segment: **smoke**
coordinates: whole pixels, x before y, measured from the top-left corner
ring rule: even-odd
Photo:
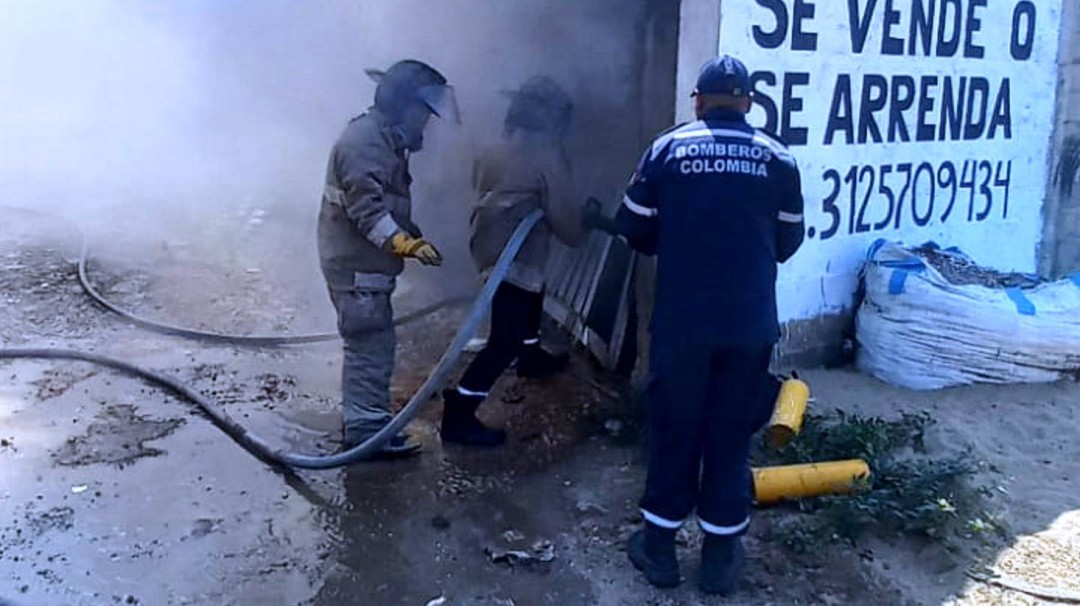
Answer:
[[[455,282],[446,276],[475,276],[466,252],[471,162],[478,150],[500,134],[507,103],[497,92],[515,88],[535,73],[548,75],[566,87],[577,103],[577,128],[570,145],[583,195],[614,196],[627,177],[648,133],[641,133],[641,31],[647,0],[521,0],[494,2],[487,0],[326,0],[300,3],[294,0],[147,2],[139,0],[0,0],[0,203],[54,210],[87,223],[98,238],[126,237],[142,244],[216,238],[207,255],[241,245],[230,233],[245,221],[276,223],[278,240],[250,253],[250,257],[290,256],[293,276],[316,276],[314,226],[329,149],[349,118],[369,106],[375,87],[362,72],[367,67],[385,68],[400,58],[417,58],[438,67],[456,87],[464,123],[461,127],[432,123],[425,150],[413,158],[415,215],[425,232],[443,248],[451,263],[438,282]],[[318,282],[304,278],[305,289]]]

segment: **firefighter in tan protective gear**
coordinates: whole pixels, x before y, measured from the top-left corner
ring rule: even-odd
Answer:
[[[369,70],[368,74],[378,83],[374,105],[367,112],[351,120],[331,151],[318,221],[318,246],[321,266],[338,319],[338,330],[344,341],[344,359],[342,372],[344,447],[351,448],[370,438],[390,421],[390,388],[396,342],[390,297],[407,258],[433,267],[442,264],[441,254],[411,219],[409,156],[423,148],[423,132],[431,116],[458,121],[455,96],[445,77],[426,63],[408,60],[397,63],[385,72]],[[390,440],[374,457],[389,458],[418,454],[420,446],[401,433]]]
[[[505,121],[505,135],[499,143],[482,153],[475,164],[473,181],[477,197],[471,216],[470,252],[483,275],[487,273],[495,263],[513,232],[524,217],[540,208],[545,217],[530,234],[492,300],[490,338],[463,375],[457,387],[443,392],[445,406],[441,426],[442,441],[470,446],[499,446],[506,441],[505,431],[484,426],[474,415],[499,377],[516,359],[518,376],[533,378],[545,377],[563,369],[567,362],[566,356],[553,356],[540,346],[540,327],[544,294],[544,272],[553,235],[566,244],[577,247],[584,239],[580,202],[572,182],[570,166],[564,146],[573,111],[572,99],[560,86],[547,77],[537,76],[527,81],[519,90],[508,93],[511,103]]]

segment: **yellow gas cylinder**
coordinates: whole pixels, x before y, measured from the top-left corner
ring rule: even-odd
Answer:
[[[766,433],[767,440],[774,448],[784,448],[801,430],[810,394],[809,386],[804,382],[796,378],[792,378],[783,382],[775,404],[774,411]]]
[[[847,494],[852,492],[870,477],[869,465],[863,460],[846,460],[841,461],[785,466],[758,468],[753,469],[755,499],[760,504],[769,504],[784,500],[833,494]]]

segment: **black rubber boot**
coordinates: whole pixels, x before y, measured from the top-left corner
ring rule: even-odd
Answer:
[[[723,536],[706,534],[702,549],[701,565],[699,583],[700,588],[704,593],[728,596],[736,591],[746,557],[741,538],[737,536]]]
[[[644,530],[637,531],[630,537],[628,545],[628,555],[634,566],[643,573],[650,584],[660,588],[673,588],[679,585],[681,581],[678,563],[675,550],[676,529],[665,529],[647,522]]]
[[[569,362],[569,354],[554,355],[544,350],[540,344],[525,346],[518,358],[516,368],[518,376],[522,378],[537,379],[548,378],[565,370]]]
[[[371,461],[400,459],[413,457],[422,453],[422,445],[406,434],[399,433],[386,442],[380,449],[370,454],[365,460]],[[346,437],[342,444],[340,452],[348,451],[363,443],[367,438],[351,435],[346,430]]]
[[[504,444],[506,440],[506,431],[486,427],[475,415],[477,409],[484,399],[482,396],[466,396],[455,390],[443,390],[444,409],[441,426],[440,434],[444,443],[453,443],[467,446],[488,447],[495,447]]]
[[[367,459],[373,461],[402,459],[414,457],[422,453],[422,445],[404,434],[399,434],[390,439],[381,449],[371,454]]]

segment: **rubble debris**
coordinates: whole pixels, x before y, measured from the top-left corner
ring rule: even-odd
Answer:
[[[293,396],[287,388],[295,387],[297,383],[295,377],[287,376],[282,376],[271,373],[266,373],[257,377],[258,387],[258,392],[254,399],[257,401],[265,401],[273,403],[285,402]]]
[[[55,507],[35,514],[33,506],[28,506],[22,522],[15,521],[9,526],[0,529],[0,551],[28,543],[45,534],[52,531],[66,532],[72,529],[74,525],[74,510],[69,507]]]
[[[51,248],[35,247],[21,250],[8,254],[5,259],[11,261],[3,266],[6,271],[0,271],[0,302],[6,311],[0,319],[0,332],[5,338],[5,346],[12,346],[36,337],[55,337],[78,338],[91,336],[113,321],[101,312],[78,288],[74,264],[61,253]],[[63,285],[73,285],[69,289]],[[55,313],[62,309],[65,313]]]
[[[526,398],[524,387],[520,382],[516,382],[507,386],[501,398],[501,401],[507,404],[517,404],[523,402]]]
[[[505,564],[511,567],[522,566],[530,566],[538,564],[549,564],[556,559],[553,542],[545,540],[535,542],[529,550],[515,549],[505,549],[493,547],[485,547],[485,553],[491,562],[497,564]]]
[[[928,244],[913,249],[911,251],[924,259],[954,285],[978,285],[991,288],[1008,288],[1012,287],[1029,288],[1045,282],[1036,275],[1013,272],[1003,272],[980,266],[968,257],[960,253],[941,249]]]
[[[201,518],[194,523],[192,531],[187,535],[192,538],[201,538],[219,530],[224,520],[220,518],[215,519]]]
[[[576,508],[579,513],[586,514],[606,515],[608,513],[608,509],[601,505],[593,501],[582,499],[577,502]]]

